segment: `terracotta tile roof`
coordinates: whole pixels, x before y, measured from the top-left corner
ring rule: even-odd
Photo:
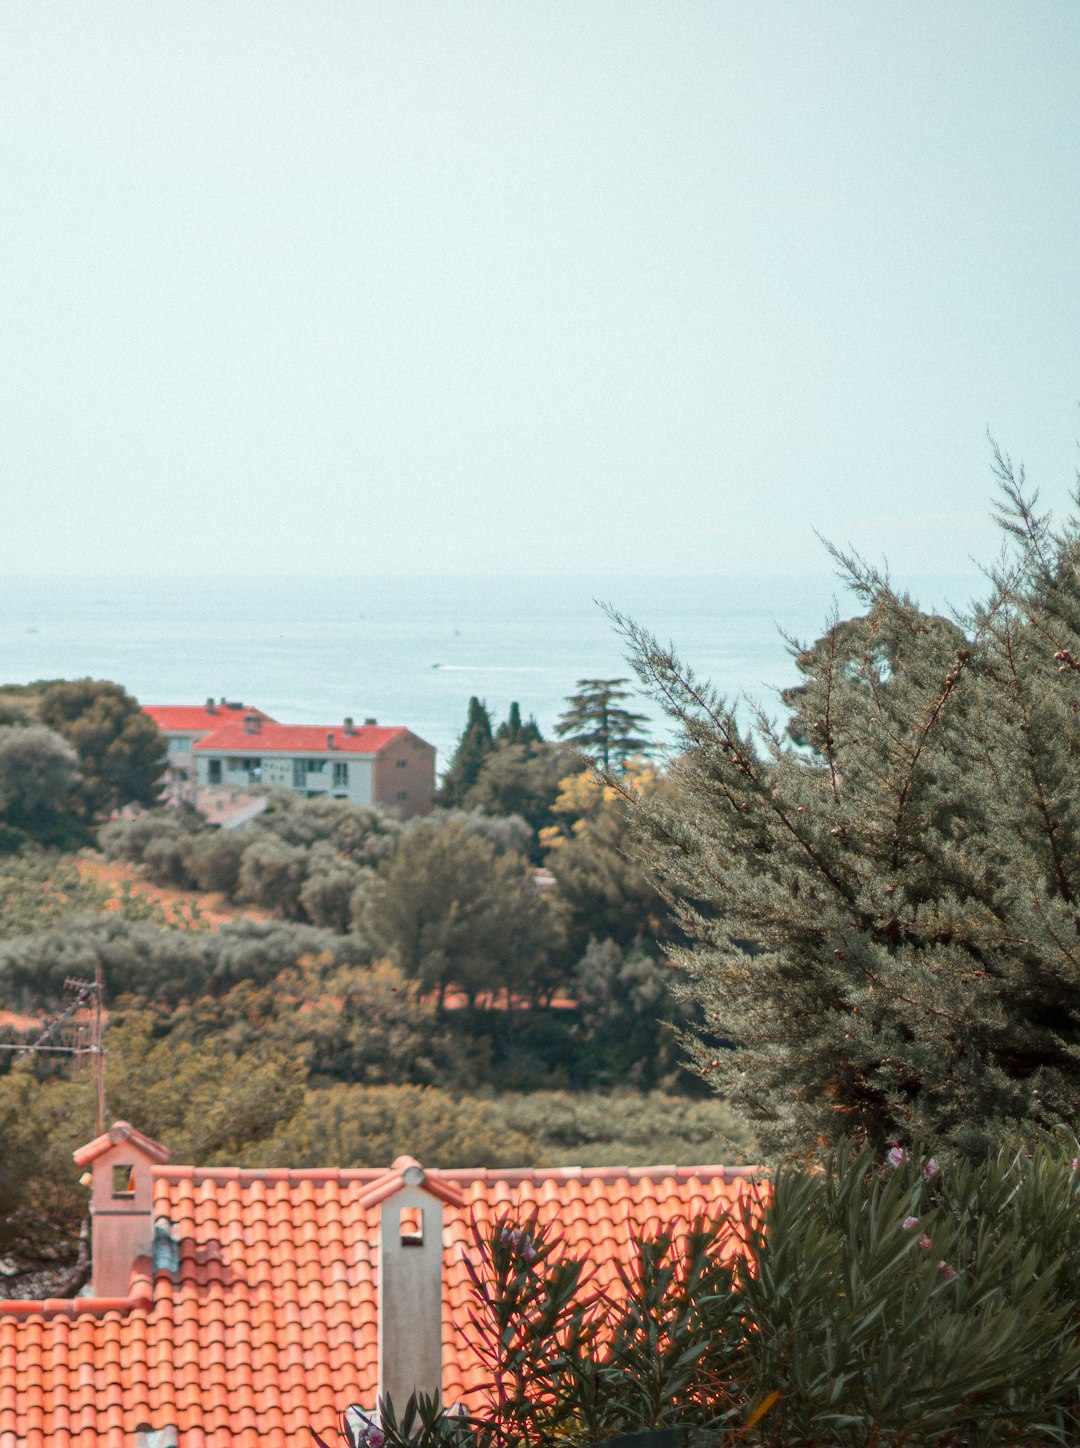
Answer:
[[[127,1122],[117,1121],[109,1130],[74,1152],[73,1157],[76,1167],[86,1167],[111,1148],[129,1142],[152,1160],[161,1163],[168,1161],[170,1154],[168,1148],[141,1133]]]
[[[351,1402],[374,1405],[377,1376],[377,1228],[381,1190],[401,1166],[380,1170],[252,1170],[154,1166],[154,1218],[165,1220],[180,1249],[175,1272],[165,1253],[151,1280],[147,1259],[137,1261],[128,1298],[0,1304],[0,1448],[133,1448],[138,1427],[175,1427],[183,1448],[310,1448],[309,1424],[332,1436],[337,1411]],[[571,1246],[587,1250],[602,1275],[613,1279],[615,1262],[628,1253],[632,1227],[730,1208],[748,1183],[739,1169],[658,1167],[650,1169],[474,1170],[428,1172],[426,1185],[444,1199],[443,1350],[444,1397],[464,1401],[478,1381],[478,1366],[461,1334],[470,1298],[464,1254],[471,1246],[470,1225],[509,1212],[524,1216],[535,1206],[543,1220],[557,1219]]]
[[[143,712],[150,716],[162,732],[187,733],[206,733],[224,726],[249,714],[254,714],[268,722],[273,722],[264,712],[241,704],[226,703],[214,706],[212,712],[206,705],[194,706],[163,706],[143,705]]]
[[[242,723],[229,723],[221,726],[194,745],[195,752],[229,753],[249,756],[282,753],[302,754],[341,753],[376,754],[396,739],[409,733],[402,727],[376,726],[357,726],[348,734],[341,725],[288,725],[264,723],[258,731],[249,732]]]

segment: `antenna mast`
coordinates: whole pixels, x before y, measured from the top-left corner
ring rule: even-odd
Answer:
[[[95,1095],[97,1136],[104,1134],[106,1113],[105,1090],[105,1060],[103,995],[104,991],[101,958],[96,961],[95,976],[92,981],[76,977],[66,977],[64,984],[66,990],[73,992],[74,998],[62,1012],[46,1021],[37,1039],[29,1043],[0,1043],[0,1050],[30,1053],[43,1053],[69,1055],[73,1058],[73,1075],[78,1076],[88,1068],[94,1084]],[[89,1022],[77,1020],[78,1013],[89,1009]],[[70,1023],[70,1031],[66,1041],[61,1033]],[[55,1042],[59,1033],[60,1043]]]

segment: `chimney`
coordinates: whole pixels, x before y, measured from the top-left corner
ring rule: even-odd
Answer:
[[[347,715],[344,720],[344,726],[343,731],[346,736],[353,736],[356,732],[353,718]]]
[[[168,1161],[169,1153],[166,1147],[144,1135],[125,1122],[115,1122],[108,1132],[74,1152],[74,1161],[79,1168],[91,1168],[92,1293],[95,1297],[122,1298],[129,1295],[133,1266],[139,1257],[152,1255],[154,1240],[152,1189],[152,1166]]]
[[[334,747],[335,736],[333,731],[328,731],[326,738],[327,749],[332,750]]]
[[[372,1184],[360,1199],[366,1207],[379,1204],[378,1295],[378,1402],[388,1399],[400,1413],[412,1392],[442,1396],[442,1285],[444,1203],[464,1207],[465,1197],[453,1186],[427,1174],[412,1157],[403,1156],[394,1161],[389,1174]]]
[[[244,715],[243,721],[245,734],[250,735],[258,733],[261,727],[262,720],[257,713],[249,712]]]
[[[373,727],[377,726],[377,719],[374,717],[369,717],[364,720],[365,727]]]
[[[215,714],[218,712],[213,697],[209,696],[206,702],[206,712],[210,714]]]

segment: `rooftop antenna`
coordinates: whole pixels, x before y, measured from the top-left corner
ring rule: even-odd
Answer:
[[[46,1053],[72,1056],[73,1077],[90,1073],[95,1089],[97,1135],[103,1135],[105,1128],[105,1062],[102,964],[98,958],[93,981],[70,976],[65,979],[64,988],[73,993],[73,999],[58,1015],[47,1020],[35,1041],[24,1043],[0,1043],[0,1050],[30,1053]],[[78,1019],[79,1011],[89,1011],[89,1021]]]

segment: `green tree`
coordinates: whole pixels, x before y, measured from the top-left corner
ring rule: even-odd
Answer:
[[[646,716],[628,710],[622,702],[633,697],[632,690],[621,687],[629,682],[626,678],[609,679],[578,679],[576,693],[567,698],[567,708],[555,727],[555,734],[595,760],[604,771],[622,767],[633,755],[649,755],[654,747],[650,740],[639,732],[647,720]]]
[[[9,828],[39,842],[63,844],[73,840],[71,798],[79,780],[78,757],[73,747],[58,733],[41,725],[0,727],[0,817]]]
[[[104,910],[109,891],[104,886],[92,880],[82,878],[75,864],[53,852],[28,846],[14,854],[0,855],[0,941],[50,930],[75,915],[100,913]]]
[[[576,968],[572,989],[579,1008],[578,1033],[591,1044],[593,1079],[600,1086],[633,1086],[639,1089],[653,1089],[663,1077],[671,1080],[678,1075],[677,1047],[670,1024],[687,1025],[687,1013],[672,993],[677,970],[635,944],[624,950],[611,940],[591,941]]]
[[[497,745],[533,744],[542,742],[542,736],[538,725],[532,716],[526,723],[522,721],[520,707],[517,701],[513,701],[510,706],[507,719],[500,724],[495,732],[495,741]]]
[[[337,798],[321,797],[306,799],[281,790],[271,793],[265,810],[258,818],[258,835],[271,834],[289,845],[306,847],[322,843],[360,865],[374,865],[393,852],[403,827],[401,819],[377,806],[358,806]]]
[[[557,916],[551,902],[536,891],[526,861],[514,854],[498,854],[491,843],[453,819],[441,825],[426,820],[405,833],[395,855],[383,864],[364,896],[359,924],[376,949],[385,953],[407,977],[418,980],[424,991],[437,991],[441,1003],[447,986],[458,986],[472,1002],[483,991],[529,990],[560,941]]]
[[[283,840],[257,831],[245,850],[238,878],[237,893],[240,898],[268,910],[279,909],[287,920],[300,920],[304,914],[301,897],[310,861],[310,851],[302,846],[291,846]]]
[[[309,851],[305,878],[299,894],[299,904],[307,920],[316,927],[344,932],[350,928],[352,916],[352,900],[365,878],[372,873],[354,863],[352,859],[337,853],[325,844],[318,844]]]
[[[555,823],[554,806],[565,778],[585,768],[583,761],[571,749],[542,742],[503,744],[486,758],[475,782],[465,796],[465,809],[478,809],[489,815],[519,815],[537,832]]]
[[[544,831],[545,862],[557,881],[559,900],[565,911],[570,948],[575,957],[580,956],[592,938],[609,938],[622,947],[635,943],[655,950],[657,939],[671,937],[673,924],[667,905],[645,865],[633,831],[625,799],[613,785],[605,785],[590,771],[568,776],[552,809],[561,826]],[[657,779],[649,767],[628,771],[623,788],[633,796],[657,789]]]
[[[466,725],[442,780],[439,795],[439,803],[447,807],[460,806],[477,779],[485,761],[495,748],[490,713],[483,702],[473,695],[469,701]]]
[[[40,697],[40,721],[67,739],[76,749],[83,777],[73,796],[86,820],[98,819],[132,802],[152,806],[158,801],[166,758],[166,742],[153,721],[141,709],[137,701],[118,684],[88,678],[51,684]]]
[[[1026,1133],[1080,1118],[1080,793],[1076,787],[1080,745],[1080,529],[1075,518],[1056,534],[1035,514],[1006,460],[999,460],[1016,548],[963,633],[922,612],[879,575],[851,560],[848,577],[869,608],[859,628],[831,629],[806,663],[801,708],[815,754],[792,751],[763,715],[751,727],[642,630],[623,621],[639,674],[663,697],[681,732],[681,752],[671,769],[673,793],[628,797],[657,875],[686,901],[680,915],[695,944],[680,954],[715,1035],[735,1043],[730,1052],[700,1045],[696,1063],[756,1121],[763,1145],[805,1148],[854,1132],[878,1146],[922,1134],[979,1153],[1003,1131]]]
[[[342,1166],[386,1166],[405,1150],[429,1167],[520,1165],[534,1159],[533,1143],[497,1118],[491,1102],[453,1095],[429,1086],[395,1085],[374,1087],[337,1085],[307,1092],[302,1108],[272,1139],[246,1157],[254,1165],[320,1166],[329,1160]]]

